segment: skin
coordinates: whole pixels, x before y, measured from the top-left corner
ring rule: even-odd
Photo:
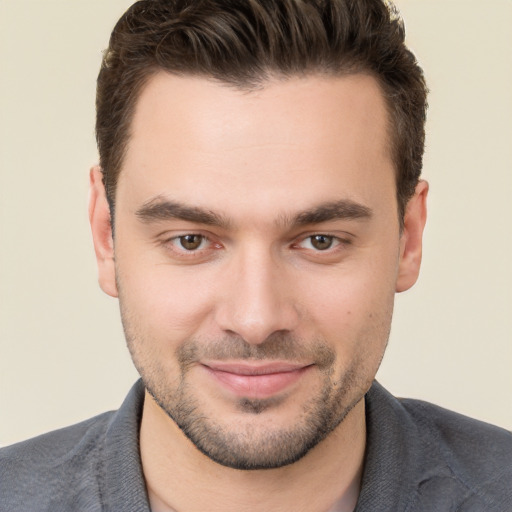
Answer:
[[[201,78],[172,76],[162,73],[152,78],[138,100],[129,145],[116,193],[115,244],[112,238],[109,212],[99,168],[91,170],[90,217],[102,290],[119,299],[127,341],[135,364],[152,394],[146,394],[140,436],[142,465],[154,510],[328,510],[338,501],[342,510],[353,510],[357,499],[365,449],[364,395],[371,385],[387,345],[395,293],[410,288],[417,279],[421,258],[421,244],[426,215],[427,182],[421,181],[407,207],[402,231],[398,220],[394,171],[389,150],[386,107],[375,79],[364,74],[339,78],[314,76],[270,81],[257,91],[245,92]],[[260,382],[234,391],[209,370],[219,361],[252,370],[271,363],[300,366],[299,376],[282,388]],[[204,426],[206,448],[187,437],[172,418],[182,421],[187,404],[195,407],[194,421]],[[299,436],[321,416],[327,417],[323,433],[302,453],[293,453]],[[240,470],[229,456],[231,451],[260,468],[273,459],[273,469]],[[223,454],[222,441],[232,447]]]

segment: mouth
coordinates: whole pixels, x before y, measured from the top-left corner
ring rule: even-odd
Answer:
[[[290,388],[295,384],[308,372],[313,368],[314,364],[299,364],[281,361],[265,362],[237,362],[214,361],[210,362],[203,362],[202,365],[215,382],[228,391],[239,397],[255,399],[263,399],[272,397]]]

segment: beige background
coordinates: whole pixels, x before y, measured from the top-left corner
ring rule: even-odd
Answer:
[[[95,80],[102,52],[114,22],[131,2],[127,0],[0,0],[0,380],[0,444],[7,444],[118,407],[136,376],[125,349],[116,302],[99,292],[86,215],[87,170],[97,159],[93,133]],[[430,211],[422,276],[416,288],[398,298],[390,346],[378,379],[397,395],[419,397],[512,429],[512,264],[512,30],[512,1],[398,0],[398,5],[406,20],[409,43],[424,66],[431,90],[427,148],[424,175],[431,183]]]

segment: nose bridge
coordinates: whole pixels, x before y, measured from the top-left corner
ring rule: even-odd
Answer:
[[[254,243],[237,253],[231,262],[230,269],[228,293],[219,308],[218,315],[219,326],[225,331],[235,333],[243,338],[247,343],[258,344],[263,342],[273,333],[279,331],[292,331],[296,326],[298,316],[293,303],[285,274],[277,258],[273,255],[271,250]]]

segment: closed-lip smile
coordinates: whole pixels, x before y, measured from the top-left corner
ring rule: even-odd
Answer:
[[[283,391],[299,380],[313,365],[309,363],[295,363],[282,361],[203,361],[202,366],[219,384],[230,392],[240,397],[259,399],[268,398]]]

